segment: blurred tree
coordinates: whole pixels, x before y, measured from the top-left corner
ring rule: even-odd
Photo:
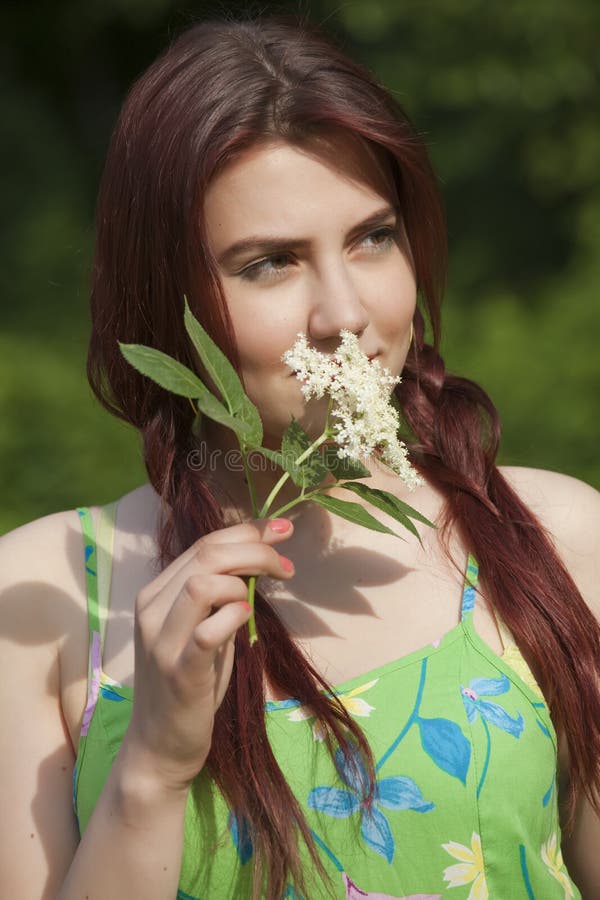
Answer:
[[[504,423],[503,462],[557,468],[600,485],[598,394],[600,362],[596,347],[600,314],[597,299],[600,217],[598,84],[599,62],[595,39],[600,30],[600,5],[595,1],[507,0],[499,5],[476,0],[351,0],[343,4],[329,0],[261,4],[196,2],[181,6],[168,0],[59,0],[53,4],[5,2],[0,15],[0,144],[5,162],[0,168],[0,192],[5,207],[0,222],[0,409],[3,425],[0,441],[0,466],[7,477],[0,514],[0,532],[54,510],[110,500],[145,480],[137,436],[98,407],[85,381],[88,273],[93,234],[94,198],[111,129],[128,86],[178,30],[195,19],[241,11],[300,10],[329,29],[391,89],[425,138],[437,169],[448,212],[451,259],[445,349],[448,366],[480,381],[498,404]]]

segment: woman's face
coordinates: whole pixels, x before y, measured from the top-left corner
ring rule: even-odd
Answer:
[[[293,344],[299,331],[306,332],[310,346],[329,354],[340,344],[339,330],[348,328],[358,336],[361,349],[397,375],[402,371],[409,345],[411,324],[416,302],[416,285],[402,224],[381,171],[366,150],[355,142],[346,141],[316,155],[279,141],[252,148],[226,166],[212,181],[206,194],[204,212],[208,239],[218,266],[239,353],[242,377],[248,395],[258,407],[265,427],[265,446],[278,446],[292,413],[313,438],[323,432],[328,398],[305,402],[298,381],[279,357]],[[248,246],[235,248],[242,241]]]

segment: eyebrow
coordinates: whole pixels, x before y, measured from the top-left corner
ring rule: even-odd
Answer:
[[[223,265],[231,265],[237,257],[249,251],[253,251],[266,254],[280,252],[284,250],[306,250],[312,242],[308,239],[302,238],[285,237],[270,235],[261,236],[252,236],[236,242],[231,245],[218,256],[218,262]],[[392,215],[398,215],[398,210],[389,204],[384,205],[359,223],[352,227],[346,237],[351,237],[365,229],[378,226]]]

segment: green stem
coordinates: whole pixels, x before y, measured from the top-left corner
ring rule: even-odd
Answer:
[[[254,605],[257,576],[251,575],[248,581],[248,602],[251,608],[251,614],[248,623],[250,645],[252,646],[258,639],[255,617]],[[248,456],[240,442],[240,447],[242,454],[246,479],[249,491],[253,514],[254,519],[260,517],[258,511],[258,506],[256,496],[248,462]]]
[[[250,496],[252,506],[253,516],[257,518],[262,516],[258,511],[258,506],[249,467],[247,454],[241,445],[245,474]]]
[[[308,493],[300,496],[289,502],[270,514],[270,518],[277,518],[283,513],[302,502],[309,500],[311,497],[320,492],[320,488],[318,488]]]
[[[248,622],[250,647],[258,640],[255,619],[254,610],[255,588],[257,576],[250,576],[248,584],[248,601],[252,610],[250,618]],[[281,507],[275,512],[270,514],[270,518],[275,518],[279,516],[284,512],[301,503],[310,499],[311,497],[320,492],[318,488],[306,494],[303,489],[302,494],[293,500]]]
[[[273,501],[289,477],[289,473],[285,472],[276,484],[267,498],[257,517],[261,518],[266,516]],[[330,437],[329,432],[326,430],[295,460],[296,465],[302,463],[316,449]]]
[[[246,453],[241,445],[244,467],[252,505],[253,514],[254,518],[265,518],[274,499],[289,477],[287,471],[283,474],[270,493],[261,509],[257,512],[257,504]],[[249,576],[248,587],[248,602],[251,608],[251,613],[248,623],[250,647],[258,640],[255,618],[254,604],[255,600],[255,591],[257,576]],[[333,402],[330,398],[324,432],[295,460],[296,464],[302,463],[316,449],[329,438],[333,436],[329,424],[330,416]],[[306,494],[303,486],[300,496],[280,508],[275,514],[271,514],[272,518],[278,517],[281,513],[306,500],[318,492],[318,488]]]
[[[257,576],[253,575],[249,577],[248,588],[248,602],[251,608],[251,615],[248,621],[249,637],[250,647],[258,640],[256,626],[254,609],[255,591]]]

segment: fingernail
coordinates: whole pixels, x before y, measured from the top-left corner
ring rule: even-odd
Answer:
[[[276,518],[269,521],[269,527],[276,533],[284,533],[289,530],[291,526],[291,522],[284,518]]]
[[[251,606],[249,603],[245,601],[241,601],[241,605],[246,612],[251,612]]]
[[[294,565],[292,561],[283,555],[279,554],[279,558],[281,563],[282,568],[287,572],[294,572]]]

